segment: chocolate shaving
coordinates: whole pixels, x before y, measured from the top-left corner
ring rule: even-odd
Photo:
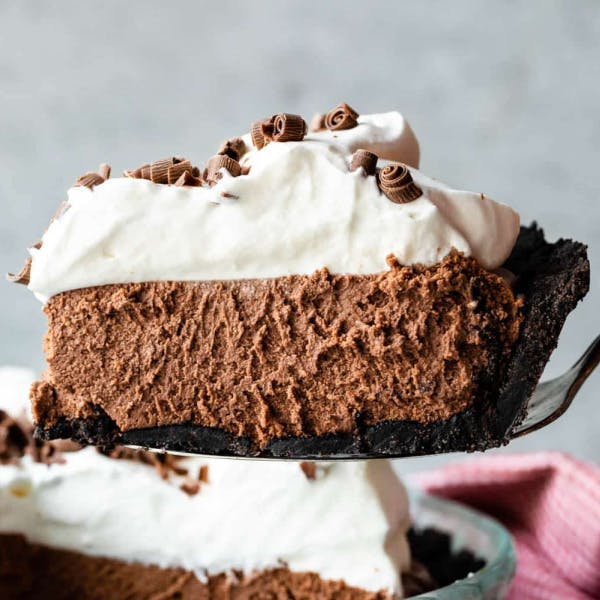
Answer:
[[[106,180],[110,177],[111,171],[111,166],[106,163],[101,163],[98,170],[98,174],[105,180]]]
[[[237,161],[226,155],[219,154],[211,158],[208,162],[205,171],[204,177],[210,186],[215,185],[222,176],[221,169],[225,169],[234,177],[241,175],[241,166]]]
[[[198,475],[199,480],[203,483],[208,483],[209,479],[209,469],[208,465],[202,465],[199,471],[199,477]]]
[[[297,141],[301,141],[307,133],[307,124],[301,116],[287,113],[280,113],[272,117],[273,127],[272,140],[278,142]]]
[[[263,148],[267,143],[271,141],[274,127],[273,120],[273,116],[269,119],[264,119],[252,123],[251,128],[251,137],[253,145],[259,150]]]
[[[75,186],[83,186],[87,187],[91,189],[96,185],[102,184],[105,180],[102,176],[96,173],[89,172],[79,177],[76,182]]]
[[[300,467],[304,473],[307,479],[312,480],[316,480],[317,467],[315,462],[301,462]]]
[[[365,175],[368,176],[376,175],[376,168],[378,157],[373,153],[363,149],[359,149],[354,152],[351,163],[350,170],[353,171],[357,170],[358,168],[362,168]]]
[[[197,187],[203,184],[198,167],[193,166],[189,160],[181,157],[170,157],[153,162],[150,164],[145,164],[133,170],[122,172],[125,177],[150,180],[155,183],[182,186],[192,186]]]
[[[145,450],[133,449],[122,446],[117,446],[112,448],[98,448],[99,452],[111,458],[118,459],[135,461],[155,468],[160,477],[166,480],[172,475],[184,476],[188,474],[188,470],[178,464],[183,458],[171,454],[163,453],[157,453]]]
[[[168,168],[167,175],[167,183],[172,185],[176,183],[176,182],[182,174],[186,172],[191,171],[192,166],[189,160],[181,160]]]
[[[24,455],[26,449],[29,444],[29,437],[18,422],[5,412],[0,409],[0,464],[13,464]]]
[[[8,273],[6,277],[8,281],[12,283],[25,285],[29,285],[32,261],[31,257],[28,257],[21,271],[17,274]]]
[[[326,129],[325,122],[325,115],[320,113],[315,114],[311,120],[310,127],[310,131],[317,132],[321,131]]]
[[[196,176],[191,171],[185,170],[177,180],[174,185],[177,186],[188,186],[197,187],[201,186],[203,181],[200,176]],[[197,171],[199,175],[199,171],[195,170]]]
[[[33,425],[24,418],[14,418],[0,409],[0,464],[15,464],[26,454],[30,455],[34,461],[47,464],[63,463],[64,459],[58,441],[46,442],[38,441],[33,438]]]
[[[84,186],[92,189],[95,185],[99,185],[105,181],[110,177],[111,167],[107,163],[102,163],[99,167],[98,172],[89,172],[82,175],[76,180],[75,186]]]
[[[350,129],[357,126],[358,113],[346,103],[342,103],[337,106],[326,114],[324,122],[326,128],[333,131],[340,130]]]
[[[188,495],[193,496],[199,493],[201,487],[199,482],[186,479],[180,486],[180,489]]]
[[[392,202],[399,203],[408,203],[417,199],[422,195],[422,190],[415,184],[407,167],[401,163],[391,163],[378,172],[377,181],[381,192],[387,196]]]
[[[247,150],[246,145],[243,139],[238,137],[227,140],[223,143],[219,149],[218,154],[226,155],[233,159],[237,161],[245,154]]]
[[[183,160],[172,157],[168,158],[162,159],[152,162],[150,166],[150,178],[154,183],[161,184],[169,184],[168,177],[169,168]]]

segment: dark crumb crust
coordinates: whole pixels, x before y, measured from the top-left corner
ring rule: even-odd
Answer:
[[[81,442],[107,446],[123,444],[182,452],[236,456],[274,457],[278,458],[338,456],[399,457],[458,451],[477,451],[508,444],[512,429],[524,416],[527,403],[558,340],[559,335],[566,318],[589,290],[589,265],[585,245],[571,240],[560,240],[552,244],[545,241],[543,232],[535,223],[528,227],[522,227],[515,248],[504,266],[517,275],[515,291],[525,298],[521,331],[503,374],[489,391],[489,401],[477,403],[450,418],[430,423],[410,421],[384,421],[371,426],[358,420],[355,434],[329,434],[311,437],[292,437],[272,440],[262,449],[257,448],[249,438],[235,436],[221,429],[185,424],[119,431],[115,423],[100,410],[95,418],[60,421],[47,429],[36,428],[36,436],[42,439],[71,438]]]
[[[284,569],[264,572],[250,581],[236,581],[223,575],[211,577],[206,585],[202,583],[191,573],[175,568],[165,569],[99,557],[91,557],[72,552],[29,544],[21,535],[0,535],[0,597],[6,600],[64,599],[76,597],[80,600],[101,600],[125,596],[131,600],[154,598],[169,600],[192,598],[209,600],[221,598],[234,599],[257,598],[256,593],[282,594],[287,599],[313,597],[341,600],[384,600],[386,594],[365,592],[348,587],[342,582],[324,582],[315,574],[292,574]],[[429,592],[462,579],[484,567],[485,562],[468,550],[452,553],[450,535],[431,528],[420,530],[412,530],[407,534],[413,560],[409,572],[401,574],[405,597]]]

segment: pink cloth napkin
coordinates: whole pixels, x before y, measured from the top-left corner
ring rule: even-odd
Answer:
[[[600,468],[583,463],[563,454],[552,452],[526,454],[502,454],[457,464],[419,475],[417,481],[428,492],[464,503],[495,517],[511,531],[515,541],[517,560],[516,576],[508,596],[509,600],[585,600],[600,598]]]

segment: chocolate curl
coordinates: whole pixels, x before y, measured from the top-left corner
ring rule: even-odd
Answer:
[[[105,180],[106,180],[110,177],[111,171],[111,166],[106,163],[101,163],[98,170],[98,174]]]
[[[325,127],[331,131],[350,129],[357,126],[358,113],[347,104],[343,103],[337,106],[326,114],[325,119]]]
[[[307,127],[306,123],[302,117],[298,115],[283,113],[272,116],[273,124],[273,130],[272,137],[273,141],[281,142],[294,141],[301,141],[307,133]]]
[[[254,122],[251,126],[251,136],[253,144],[257,149],[261,149],[272,140],[274,129],[274,115],[273,117]]]
[[[201,187],[203,179],[199,175],[199,170],[195,167],[196,176],[189,170],[184,171],[174,184],[176,186],[182,186]]]
[[[25,264],[21,270],[18,274],[14,274],[8,273],[6,276],[7,280],[12,283],[24,285],[29,285],[32,261],[31,257],[28,257]]]
[[[78,178],[74,186],[84,186],[92,189],[95,185],[99,185],[109,178],[111,170],[110,166],[105,163],[101,163],[97,173],[91,172],[86,173]]]
[[[325,115],[319,113],[315,114],[311,120],[310,127],[310,131],[314,132],[318,132],[326,129],[325,124]]]
[[[168,170],[174,165],[180,163],[184,159],[179,159],[175,157],[170,157],[168,158],[162,159],[152,162],[150,166],[150,178],[154,183],[163,184],[168,184]]]
[[[365,175],[368,176],[376,175],[376,168],[378,157],[373,153],[363,149],[359,149],[353,153],[350,170],[355,172],[358,168],[362,168]]]
[[[223,143],[220,148],[217,154],[226,155],[233,159],[237,161],[246,153],[247,149],[246,145],[243,139],[238,137],[227,140]]]
[[[104,182],[104,178],[103,178],[97,173],[89,172],[79,177],[76,182],[75,186],[80,187],[78,186],[83,186],[87,187],[91,189],[96,185],[98,185]]]
[[[174,184],[180,177],[183,173],[187,171],[191,171],[192,166],[189,160],[182,160],[174,164],[168,168],[167,175],[167,184]]]
[[[149,179],[149,172],[150,164],[145,164],[133,170],[127,170],[123,171],[123,176],[131,178],[142,178]],[[143,177],[143,169],[147,169],[148,177]]]
[[[408,203],[420,197],[423,192],[413,181],[411,174],[407,167],[401,163],[393,163],[388,165],[380,171],[377,177],[377,181],[381,192],[387,196],[392,202],[399,203]]]
[[[215,185],[222,176],[220,170],[224,168],[234,177],[241,175],[241,166],[237,161],[226,155],[216,155],[208,161],[205,171],[205,179],[209,184],[211,186]]]

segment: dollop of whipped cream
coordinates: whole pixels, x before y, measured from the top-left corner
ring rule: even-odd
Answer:
[[[519,217],[513,210],[478,193],[455,190],[418,172],[419,147],[411,128],[398,112],[359,116],[357,128],[311,133],[300,142],[271,143],[260,150],[253,149],[247,135],[245,139],[250,149],[240,161],[251,169],[248,174],[233,178],[224,170],[222,179],[213,188],[167,186],[140,179],[115,178],[93,188],[75,187],[68,191],[68,210],[50,224],[39,248],[31,248],[32,265],[29,287],[43,301],[63,291],[105,284],[168,280],[186,281],[247,279],[309,274],[326,266],[332,273],[369,274],[388,270],[386,259],[392,253],[402,265],[437,263],[454,248],[476,258],[484,268],[497,269],[510,254],[519,231]],[[408,204],[393,204],[378,188],[375,177],[364,177],[362,169],[352,172],[349,168],[353,152],[360,148],[375,152],[381,159],[409,164],[413,178],[424,194]]]
[[[177,481],[163,479],[152,467],[135,461],[107,458],[91,448],[63,454],[65,464],[40,464],[25,456],[18,464],[0,466],[0,533],[20,533],[33,543],[98,556],[163,567],[178,567],[195,572],[199,578],[236,569],[247,574],[285,564],[294,572],[317,572],[323,579],[340,580],[366,590],[401,595],[400,571],[407,571],[411,558],[405,534],[410,524],[407,494],[388,461],[341,462],[318,466],[315,480],[309,480],[296,462],[187,458],[180,462],[194,479],[202,466],[208,466],[208,481],[194,497],[182,492]],[[20,389],[24,374],[0,372],[0,410],[15,406],[10,396]]]

